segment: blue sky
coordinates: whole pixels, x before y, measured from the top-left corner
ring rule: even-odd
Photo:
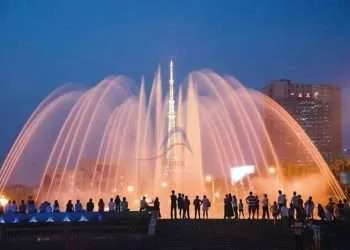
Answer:
[[[137,80],[144,74],[149,83],[159,63],[165,67],[170,57],[176,60],[176,78],[183,79],[190,71],[209,67],[221,74],[231,74],[241,80],[246,86],[259,89],[273,79],[288,78],[303,82],[315,82],[339,84],[346,88],[350,81],[350,0],[244,0],[240,1],[232,0],[211,1],[201,0],[132,1],[104,0],[98,1],[62,0],[58,1],[36,0],[0,0],[0,116],[4,119],[0,124],[0,160],[5,155],[14,140],[21,127],[39,102],[59,85],[69,82],[80,82],[90,86],[111,74],[126,74]],[[343,121],[350,127],[350,120]],[[348,131],[346,137],[350,138]],[[350,87],[347,91],[350,95]]]

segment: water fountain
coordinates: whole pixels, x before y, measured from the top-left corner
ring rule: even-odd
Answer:
[[[244,196],[249,189],[258,193],[269,192],[273,196],[277,189],[283,189],[287,194],[297,190],[304,195],[312,195],[323,200],[330,195],[338,198],[343,197],[343,192],[320,154],[302,129],[283,108],[262,93],[246,88],[236,79],[229,76],[223,77],[210,70],[203,70],[190,73],[186,80],[174,91],[173,64],[171,61],[170,68],[169,95],[163,93],[160,69],[156,73],[149,94],[146,94],[144,79],[139,86],[124,76],[108,77],[88,90],[76,89],[70,85],[66,85],[56,90],[40,103],[26,123],[15,141],[0,170],[0,194],[6,193],[7,187],[18,184],[35,187],[33,194],[37,200],[50,199],[59,199],[63,200],[79,198],[84,201],[91,197],[109,197],[116,194],[127,195],[136,201],[142,195],[150,197],[158,196],[167,197],[171,188],[192,195],[206,193],[214,199],[230,191]],[[269,124],[273,124],[273,130]]]

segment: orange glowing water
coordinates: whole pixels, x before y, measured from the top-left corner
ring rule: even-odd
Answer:
[[[91,89],[78,91],[61,88],[52,94],[40,104],[23,128],[11,149],[0,171],[0,194],[4,193],[8,187],[14,184],[22,184],[35,187],[33,195],[39,200],[50,199],[71,200],[78,199],[85,201],[91,197],[95,199],[102,197],[106,199],[117,194],[128,196],[131,207],[136,207],[141,196],[153,197],[160,196],[165,205],[171,189],[187,194],[192,197],[198,194],[206,194],[217,203],[221,204],[224,194],[231,192],[243,197],[250,189],[258,194],[268,193],[273,197],[278,189],[282,189],[289,195],[295,190],[305,196],[313,195],[317,200],[324,201],[330,196],[338,198],[344,197],[342,190],[320,154],[309,138],[297,123],[284,109],[271,99],[256,91],[247,89],[238,81],[232,77],[223,77],[209,70],[191,73],[177,91],[177,126],[182,133],[178,135],[179,142],[167,148],[163,141],[167,138],[167,97],[163,95],[161,76],[158,69],[148,96],[145,90],[145,84],[143,80],[138,91],[133,91],[139,85],[122,76],[107,78]],[[230,177],[231,166],[254,165],[256,171],[238,183],[232,183]],[[164,170],[169,161],[167,157],[169,150],[176,156],[176,161],[170,173],[165,174]]]

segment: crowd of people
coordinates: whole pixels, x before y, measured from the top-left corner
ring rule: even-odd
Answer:
[[[188,196],[182,193],[178,193],[178,195],[176,195],[174,189],[171,193],[170,200],[170,215],[171,219],[175,219],[179,218],[186,219],[190,219],[190,208],[191,202]],[[211,203],[209,199],[208,199],[206,195],[205,194],[201,200],[198,195],[197,195],[193,201],[194,210],[195,214],[195,219],[200,219],[201,217],[201,209],[202,211],[202,218],[207,219],[208,219],[209,215],[209,208],[211,207]],[[177,213],[179,213],[179,217],[178,218]]]
[[[105,203],[103,199],[99,199],[95,210],[95,203],[91,197],[87,203],[84,210],[83,205],[79,199],[73,204],[72,200],[69,200],[65,206],[66,207],[61,207],[58,200],[55,200],[52,205],[50,202],[46,201],[43,202],[37,207],[34,200],[31,198],[29,198],[26,203],[23,199],[18,206],[15,200],[11,201],[10,199],[4,207],[0,205],[0,214],[9,213],[31,214],[36,213],[54,213],[65,212],[69,213],[78,212],[92,212],[97,210],[99,212],[104,212],[107,210],[106,207],[108,205],[108,212],[120,212],[129,211],[129,206],[126,197],[120,198],[118,195],[114,198],[110,198],[110,199],[107,205]]]
[[[317,216],[322,220],[330,221],[343,218],[345,208],[350,208],[349,202],[346,199],[340,200],[336,204],[331,197],[324,208],[320,203],[316,207],[312,197],[310,196],[305,202],[300,194],[293,192],[292,196],[289,203],[288,202],[286,194],[279,190],[277,195],[277,199],[270,204],[269,198],[267,194],[263,195],[260,200],[258,195],[253,195],[253,192],[249,192],[243,203],[242,199],[237,199],[236,195],[226,194],[224,200],[224,218],[228,219],[232,218],[237,219],[245,218],[244,211],[245,211],[244,207],[247,206],[248,215],[247,219],[268,219],[272,218],[275,222],[279,219],[286,222],[290,222],[294,220],[301,221],[312,219],[314,219],[315,214],[315,210],[317,210]]]
[[[260,198],[251,191],[245,199],[238,198],[234,195],[230,194],[226,194],[223,201],[224,219],[264,219],[268,220],[273,219],[275,223],[280,220],[284,223],[290,223],[294,221],[305,221],[314,218],[316,210],[317,215],[321,220],[330,221],[343,218],[345,209],[350,207],[349,202],[345,199],[334,202],[331,197],[324,208],[320,203],[316,206],[311,195],[305,202],[300,194],[293,192],[289,202],[286,195],[279,189],[276,201],[270,202],[268,195],[264,194]],[[119,194],[114,198],[110,198],[107,204],[100,198],[96,207],[94,201],[90,198],[84,209],[82,202],[78,200],[74,203],[70,200],[66,203],[65,207],[61,207],[57,199],[52,204],[46,200],[37,207],[33,199],[29,198],[26,203],[23,199],[18,205],[15,200],[9,201],[4,207],[0,205],[0,214],[9,213],[31,214],[34,213],[85,212],[91,212],[95,211],[102,212],[122,212],[129,211],[129,205],[126,197],[120,198]],[[190,206],[193,205],[194,211],[194,219],[208,219],[211,206],[211,202],[205,194],[201,199],[198,195],[191,201],[187,195],[180,193],[176,194],[174,190],[170,193],[170,219],[190,219]],[[160,218],[161,216],[160,201],[157,196],[152,202],[148,202],[145,196],[140,201],[139,211],[155,211]]]

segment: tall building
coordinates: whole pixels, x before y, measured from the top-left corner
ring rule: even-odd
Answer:
[[[281,79],[273,81],[262,91],[269,96],[282,106],[298,122],[308,135],[325,159],[327,161],[331,161],[342,153],[341,125],[341,93],[340,88],[332,85],[310,84],[305,84],[295,83],[290,80]]]

